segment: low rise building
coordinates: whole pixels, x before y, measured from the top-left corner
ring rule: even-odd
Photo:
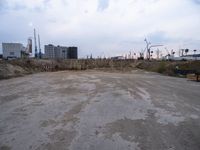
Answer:
[[[176,57],[172,56],[174,57],[170,56],[165,59],[166,60],[173,60],[177,61],[186,60],[184,61],[188,60],[192,60],[190,61],[195,60],[200,60],[200,54],[194,54],[192,55],[186,55],[178,57]]]
[[[183,61],[184,60],[200,60],[200,54],[194,54],[192,55],[186,55],[181,57]]]
[[[126,58],[122,56],[117,56],[115,57],[111,57],[111,59],[116,60],[124,60]]]
[[[15,58],[21,58],[26,56],[25,50],[25,46],[24,48],[23,44],[19,43],[2,43],[3,57],[4,59]]]

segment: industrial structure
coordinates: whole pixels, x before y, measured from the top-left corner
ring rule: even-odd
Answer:
[[[37,41],[36,36],[36,30],[34,28],[34,38],[35,50],[35,58],[39,57],[38,56],[37,43],[36,39]]]
[[[29,56],[29,54],[32,50],[32,40],[30,39],[28,39],[28,42],[27,47],[24,47],[23,44],[19,43],[2,43],[3,54],[3,58],[6,59],[22,58],[25,58]]]
[[[44,48],[45,50],[45,57],[43,58],[50,59],[78,59],[78,49],[77,47],[73,47],[59,46],[55,46],[51,44],[47,45],[46,44]]]
[[[26,52],[30,53],[28,54],[32,53],[32,39],[30,38],[28,38],[28,43],[26,48]]]
[[[38,47],[37,44],[37,40],[36,33],[36,29],[34,29],[34,38],[35,52],[35,58],[37,58],[41,59],[42,58],[42,54],[41,47],[40,35],[38,33]]]

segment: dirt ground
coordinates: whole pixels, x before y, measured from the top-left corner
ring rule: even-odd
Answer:
[[[158,74],[136,70],[128,73],[115,73],[92,71],[71,72],[67,71],[50,73],[41,73],[18,78],[0,81],[0,149],[3,150],[200,150],[200,83],[189,81],[186,79],[163,76]]]

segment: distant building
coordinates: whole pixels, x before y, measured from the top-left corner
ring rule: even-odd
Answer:
[[[50,59],[53,58],[51,59],[55,58],[54,50],[54,46],[50,44],[49,45],[45,45],[44,50],[45,48],[45,58],[48,58]]]
[[[124,60],[126,58],[122,56],[117,56],[115,57],[111,57],[111,59],[116,60]]]
[[[3,57],[5,59],[16,58],[20,58],[27,57],[28,55],[26,52],[26,48],[20,43],[2,43]]]
[[[200,54],[195,54],[191,55],[184,55],[179,57],[175,57],[172,55],[168,55],[165,57],[163,57],[163,60],[174,60],[178,61],[185,60],[200,60]]]
[[[67,59],[68,51],[68,47],[60,46],[58,46],[54,48],[55,52],[55,57],[58,58]]]
[[[182,56],[177,59],[181,60],[200,60],[200,54],[194,54],[192,55],[188,55]]]
[[[76,47],[68,47],[68,53],[67,58],[70,59],[78,59],[78,48]]]
[[[55,46],[51,44],[47,45],[45,45],[45,58],[50,59],[78,59],[78,48],[76,47],[69,47],[59,46]]]

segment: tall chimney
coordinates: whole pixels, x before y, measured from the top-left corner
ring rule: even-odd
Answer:
[[[35,49],[35,58],[39,57],[38,56],[37,54],[38,54],[37,48],[36,35],[36,30],[34,28],[34,37]]]

